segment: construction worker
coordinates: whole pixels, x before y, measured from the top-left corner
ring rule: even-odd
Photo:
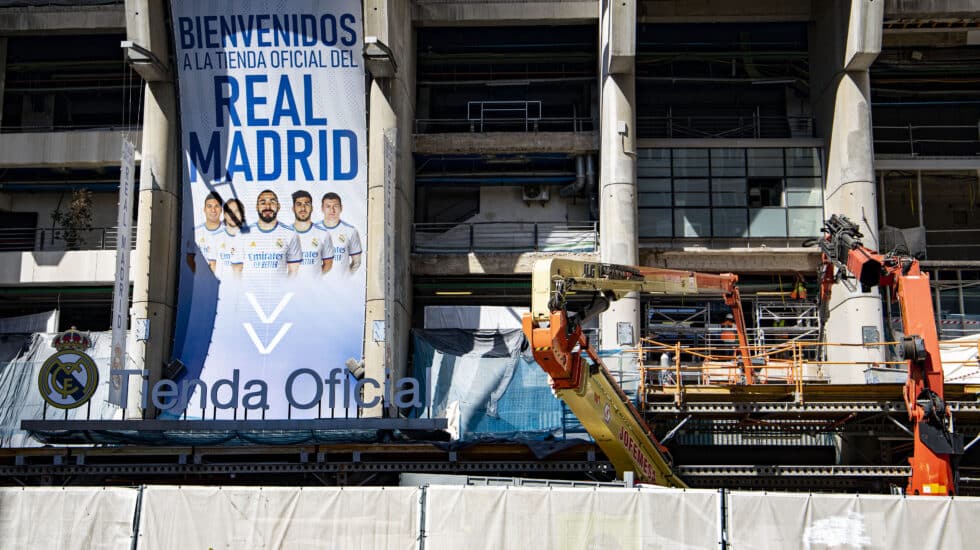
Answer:
[[[737,360],[738,356],[737,347],[737,331],[733,313],[727,313],[721,324],[722,330],[720,336],[721,342],[720,346],[722,350],[721,355],[723,356],[727,355],[733,359]]]
[[[721,340],[727,345],[733,345],[737,339],[736,326],[734,321],[734,317],[732,313],[727,313],[724,320],[721,324],[722,329],[721,336]]]
[[[797,274],[793,289],[789,297],[793,300],[807,300],[807,292],[805,284],[802,275]]]

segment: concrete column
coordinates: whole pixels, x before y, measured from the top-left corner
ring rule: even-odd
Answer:
[[[0,35],[0,127],[2,127],[3,117],[3,106],[6,75],[7,53],[7,38]],[[7,210],[11,210],[11,199],[8,193],[4,192],[0,192],[0,209]]]
[[[175,228],[179,227],[178,213],[180,178],[177,126],[178,115],[173,81],[164,80],[146,82],[142,139],[136,249],[132,256],[133,289],[130,327],[135,327],[138,319],[149,320],[149,340],[134,343],[131,339],[128,354],[135,362],[135,367],[148,370],[151,385],[160,378],[164,362],[169,358],[175,307],[178,237]],[[170,71],[166,64],[169,57],[167,3],[162,0],[126,0],[128,38],[151,51],[163,65],[163,72]],[[130,407],[134,407],[134,397],[131,390]]]
[[[375,36],[391,49],[397,69],[393,77],[372,76],[369,87],[368,232],[366,248],[367,292],[364,356],[366,378],[396,381],[407,375],[408,354],[411,325],[411,235],[414,207],[414,166],[412,152],[415,97],[415,42],[411,22],[411,3],[400,0],[365,0],[364,5],[365,36]],[[380,390],[365,386],[365,401],[380,395]],[[384,322],[384,341],[379,341],[374,329],[378,322]],[[377,417],[383,415],[381,407],[363,411],[362,416]],[[386,196],[385,178],[395,181]]]
[[[825,215],[842,214],[859,224],[866,246],[878,249],[878,222],[871,121],[869,67],[880,51],[882,18],[882,3],[869,0],[828,2],[818,16],[812,51],[815,63],[812,89],[817,90],[818,124],[827,143],[825,202]],[[826,341],[833,343],[862,344],[867,337],[878,342],[883,339],[882,302],[877,289],[869,293],[848,290],[842,283],[833,287],[825,333]],[[828,360],[832,362],[876,362],[884,359],[884,350],[879,347],[829,347]],[[865,365],[829,365],[824,369],[834,383],[865,383]]]
[[[3,114],[2,104],[3,106],[6,75],[7,53],[7,37],[0,36],[0,125],[2,125]]]
[[[636,190],[635,65],[635,3],[603,1],[600,15],[601,91],[599,207],[600,211],[600,262],[633,265],[638,263],[638,242]],[[623,299],[613,302],[609,310],[600,317],[600,349],[620,349],[618,337],[619,327],[627,325],[632,333],[632,345],[638,341],[640,326],[639,295],[632,293]]]
[[[878,220],[872,159],[868,73],[845,74],[839,83],[832,136],[827,165],[827,186],[825,192],[825,211],[828,216],[834,213],[845,215],[860,225],[865,245],[872,248],[878,248]],[[866,331],[878,341],[883,340],[882,303],[878,289],[863,294],[859,287],[852,291],[842,284],[836,284],[832,291],[826,328],[826,340],[833,343],[862,343]],[[879,347],[829,347],[828,361],[859,362],[880,361],[884,359],[884,350]],[[826,371],[834,383],[864,383],[864,367],[828,365]]]
[[[386,132],[397,128],[396,116],[378,81],[370,80],[369,107],[370,117],[368,133],[368,229],[365,264],[367,277],[364,355],[366,377],[376,380],[386,380],[386,369],[392,368],[391,345],[390,338],[394,336],[394,327],[386,326],[392,321],[387,308],[392,306],[391,297],[386,296],[386,277],[390,275],[385,261],[391,242],[386,229],[391,220],[386,220],[385,157],[386,148],[391,147],[391,143],[386,143]],[[376,396],[380,396],[382,390],[372,387],[365,387],[365,402],[369,402]],[[380,406],[362,412],[367,417],[381,417]],[[375,324],[384,323],[384,340],[379,340],[375,332]]]

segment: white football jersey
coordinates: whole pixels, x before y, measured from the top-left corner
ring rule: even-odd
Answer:
[[[243,261],[242,245],[244,240],[240,233],[233,234],[229,234],[226,229],[213,237],[212,245],[212,249],[214,253],[215,271],[215,276],[219,279],[224,279],[231,276],[234,271],[233,265],[243,265]]]
[[[321,273],[322,267],[322,261],[333,257],[334,251],[334,247],[329,232],[324,229],[317,224],[313,224],[305,232],[294,228],[299,239],[302,251],[302,261],[300,272],[307,272],[315,274]]]
[[[248,232],[240,234],[237,238],[242,239],[244,244],[242,248],[243,254],[244,272],[253,274],[264,273],[278,273],[287,274],[287,263],[297,263],[302,261],[302,254],[300,242],[295,231],[290,227],[277,222],[276,226],[268,230],[261,230],[257,223],[250,225]]]
[[[334,260],[332,271],[336,271],[341,274],[345,274],[350,272],[350,262],[352,257],[362,254],[362,248],[358,231],[351,225],[341,220],[335,227],[326,227],[323,221],[316,225],[327,231],[330,235],[333,244],[334,252]]]
[[[194,227],[193,240],[187,240],[185,253],[190,254],[195,254],[195,248],[199,249],[202,255],[209,261],[214,259],[212,248],[214,240],[219,234],[224,233],[224,224],[220,223],[215,229],[208,229],[206,225],[202,223]]]

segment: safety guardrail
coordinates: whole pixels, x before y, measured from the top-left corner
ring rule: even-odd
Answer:
[[[597,222],[479,222],[475,223],[417,223],[413,225],[413,253],[444,253],[495,252],[499,253],[530,252],[595,252],[598,246]]]
[[[89,131],[102,131],[123,132],[140,131],[142,128],[142,124],[99,124],[95,123],[87,124],[80,123],[64,124],[8,124],[0,125],[0,134],[31,133],[58,132]]]
[[[875,154],[883,154],[918,156],[970,156],[980,154],[980,121],[970,124],[927,124],[873,125],[873,138]]]
[[[520,100],[516,101],[467,101],[466,117],[420,118],[415,120],[415,134],[465,132],[473,133],[496,132],[572,132],[593,131],[596,125],[591,117],[579,115],[574,107],[551,106],[548,117],[545,114],[545,107],[540,100]],[[563,112],[569,116],[553,116]]]
[[[76,250],[113,250],[117,247],[118,227],[98,227],[96,228],[72,230],[56,228],[8,228],[0,229],[0,251],[53,251]],[[136,227],[132,228],[131,241],[135,249]]]
[[[797,402],[803,403],[803,387],[805,383],[828,383],[832,381],[827,368],[861,368],[867,383],[903,383],[907,374],[907,361],[899,359],[892,360],[844,361],[828,359],[830,348],[859,348],[874,352],[880,351],[882,357],[897,357],[898,341],[851,344],[791,340],[771,345],[749,345],[749,358],[738,357],[734,339],[725,343],[695,347],[676,343],[672,344],[645,338],[635,350],[641,375],[641,400],[645,406],[648,391],[656,389],[673,393],[676,405],[684,403],[686,386],[726,386],[752,384],[774,384],[791,386]],[[941,349],[959,352],[941,359],[947,382],[958,381],[979,376],[980,340],[966,342],[940,341]],[[649,365],[650,360],[659,360],[657,365]]]
[[[926,259],[931,260],[972,260],[980,255],[980,229],[926,229],[925,249]]]
[[[680,116],[676,115],[658,116],[645,116],[637,117],[638,135],[643,138],[700,139],[747,139],[803,137],[813,137],[813,118],[800,116],[763,116],[754,114],[748,115],[714,116]]]

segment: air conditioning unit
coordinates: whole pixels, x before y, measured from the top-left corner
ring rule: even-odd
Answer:
[[[539,201],[541,202],[548,201],[550,197],[549,190],[546,186],[538,184],[530,184],[522,186],[522,197],[524,201]]]

